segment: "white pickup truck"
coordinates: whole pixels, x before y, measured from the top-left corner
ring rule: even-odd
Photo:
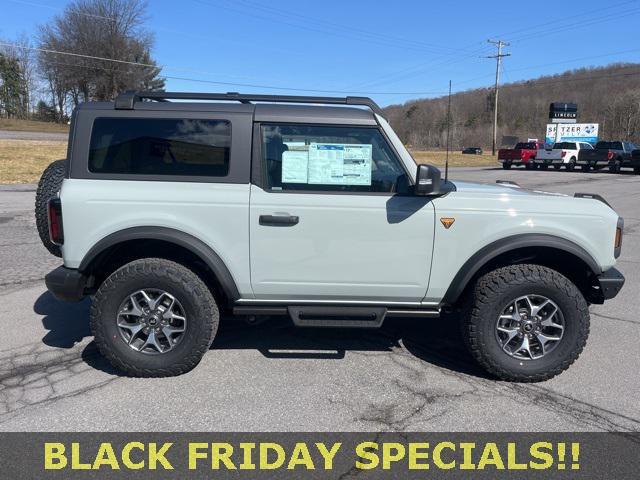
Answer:
[[[551,149],[546,148],[539,151],[533,163],[542,169],[546,169],[550,165],[552,165],[557,171],[564,165],[568,171],[574,171],[578,157],[579,151],[585,149],[593,149],[592,145],[586,142],[555,142]]]

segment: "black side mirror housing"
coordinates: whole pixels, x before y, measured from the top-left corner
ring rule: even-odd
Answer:
[[[418,196],[422,196],[435,195],[440,193],[441,173],[439,169],[433,166],[424,164],[421,164],[417,166],[416,181],[414,188],[414,194]]]

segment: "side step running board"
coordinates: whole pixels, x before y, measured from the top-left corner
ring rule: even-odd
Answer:
[[[254,306],[234,306],[233,311],[234,315],[257,316],[278,316],[289,315],[295,325],[301,327],[354,328],[380,328],[387,317],[400,318],[438,318],[440,314],[440,309],[408,308],[391,308],[371,306],[326,306],[318,305],[296,306],[252,305]]]
[[[291,306],[287,309],[294,324],[299,327],[328,327],[333,328],[337,327],[352,328],[377,328],[381,327],[387,312],[387,309],[383,307],[342,307],[320,306]]]

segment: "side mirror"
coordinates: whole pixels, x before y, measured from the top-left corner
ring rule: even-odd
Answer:
[[[424,164],[420,164],[417,168],[416,181],[414,188],[414,194],[420,196],[425,196],[439,194],[440,192],[441,174],[439,169],[433,166]]]

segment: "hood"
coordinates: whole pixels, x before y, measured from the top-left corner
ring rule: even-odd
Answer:
[[[457,191],[465,193],[473,193],[487,195],[500,195],[504,194],[515,195],[536,195],[555,196],[568,197],[564,194],[525,189],[515,184],[485,184],[466,182],[461,182],[455,181],[454,184]]]

